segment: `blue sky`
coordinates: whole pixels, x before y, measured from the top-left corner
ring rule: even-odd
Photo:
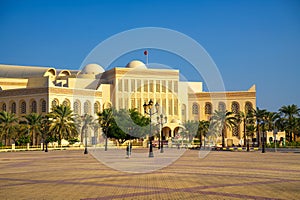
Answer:
[[[142,27],[162,27],[172,29],[183,33],[194,39],[203,46],[213,59],[220,71],[225,84],[226,90],[246,90],[256,83],[257,89],[257,107],[264,108],[274,111],[283,105],[294,104],[300,105],[300,72],[300,1],[287,0],[283,1],[270,0],[260,1],[253,0],[249,1],[230,0],[226,1],[192,1],[188,0],[182,1],[145,1],[141,0],[123,1],[68,1],[64,0],[40,1],[25,0],[11,1],[0,0],[0,63],[5,64],[48,66],[59,68],[78,69],[83,60],[94,47],[102,41],[115,34],[130,29]],[[189,64],[181,60],[173,59],[168,53],[155,51],[149,58],[153,62],[162,63],[172,66]],[[134,53],[125,57],[129,59],[144,59],[143,53]],[[183,73],[191,80],[197,80],[187,68]],[[126,65],[124,59],[120,59],[120,64],[116,60],[116,65]]]

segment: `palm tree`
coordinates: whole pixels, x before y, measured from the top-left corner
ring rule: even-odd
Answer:
[[[73,112],[70,108],[69,106],[61,105],[57,106],[53,109],[53,110],[49,115],[49,116],[51,120],[50,131],[58,141],[61,145],[61,140],[64,139],[68,140],[78,136],[78,132],[76,126],[74,122],[74,117]]]
[[[199,124],[199,122],[197,121],[193,121],[189,120],[187,121],[182,125],[186,128],[185,129],[182,133],[183,135],[183,137],[187,137],[189,139],[189,143],[190,141],[193,137],[197,135]]]
[[[237,119],[233,114],[233,112],[225,111],[217,111],[216,109],[211,118],[211,123],[214,128],[220,133],[221,131],[222,141],[222,147],[225,147],[225,132],[227,128],[230,129],[231,129],[236,126],[237,126]]]
[[[85,138],[85,149],[84,154],[85,154],[89,153],[87,151],[87,132],[89,128],[92,128],[94,121],[92,116],[88,114],[86,114],[82,116],[82,123],[81,136],[84,132]]]
[[[199,137],[200,144],[200,148],[201,150],[202,142],[202,137],[204,137],[204,149],[205,147],[205,139],[209,129],[210,122],[205,120],[200,120],[202,121],[199,121],[198,129],[197,133]]]
[[[260,128],[261,130],[260,123],[261,123],[265,121],[265,118],[267,114],[267,110],[263,109],[262,110],[257,107],[256,111],[255,109],[254,111],[254,115],[256,119],[256,125],[257,137],[256,135],[257,139],[257,143],[259,147],[260,145]]]
[[[284,128],[287,134],[287,139],[288,137],[290,142],[291,142],[293,138],[292,138],[294,126],[295,124],[295,118],[297,118],[299,116],[300,110],[297,105],[293,104],[292,105],[284,106],[282,106],[279,110],[280,114],[284,117],[285,124],[284,122]],[[294,140],[296,139],[294,133]]]
[[[274,130],[275,126],[277,129],[277,120],[279,120],[280,116],[277,112],[267,112],[265,117],[265,121],[266,125],[268,131],[270,131]]]
[[[16,127],[18,124],[18,119],[15,115],[15,114],[4,111],[1,111],[0,114],[0,138],[5,137],[5,145],[8,145],[8,142],[9,140],[16,131]]]
[[[247,126],[251,124],[253,124],[253,114],[252,110],[249,110],[249,111],[245,113],[241,111],[236,115],[237,122],[238,126],[241,122],[243,122],[243,126],[244,132],[243,136],[244,142],[244,146],[246,145],[247,141]]]
[[[36,113],[30,113],[30,114],[24,116],[24,119],[25,117],[28,128],[29,134],[32,139],[32,145],[36,145],[37,140],[37,136],[41,134],[42,126],[42,115],[40,115]]]
[[[107,151],[107,143],[109,128],[113,125],[114,121],[113,116],[113,112],[112,108],[107,108],[102,111],[102,112],[98,113],[97,112],[98,118],[99,123],[102,128],[103,132],[105,136],[105,151]]]
[[[50,116],[46,115],[42,117],[41,124],[41,136],[43,143],[43,151],[46,144],[46,153],[48,150],[48,145],[50,138],[51,137],[50,132],[49,130],[51,125],[51,120],[50,122],[49,117]]]
[[[247,124],[246,129],[246,134],[249,138],[250,135],[252,141],[253,139],[256,128],[254,124]],[[253,143],[252,145],[254,145]]]

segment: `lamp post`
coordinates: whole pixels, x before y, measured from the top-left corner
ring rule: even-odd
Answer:
[[[82,116],[83,124],[82,131],[84,131],[85,143],[85,145],[84,154],[88,154],[87,145],[87,127],[88,129],[87,124],[87,115],[83,115],[85,116]]]
[[[130,151],[132,151],[131,140],[131,133],[132,127],[128,127],[129,138],[129,142],[127,148],[128,151],[127,152],[128,158],[130,158],[132,152]]]
[[[261,124],[262,124],[262,153],[265,153],[265,131],[264,128],[265,130],[264,124],[265,126],[265,122],[263,120]]]
[[[246,118],[244,118],[244,144],[246,147],[246,151],[249,152],[250,151],[249,140],[247,136],[247,130],[246,126],[248,122],[248,119]]]
[[[276,152],[277,152],[276,145],[276,136],[278,132],[278,129],[276,128],[275,127],[273,132],[274,138],[274,143],[275,147],[274,145],[275,151]]]
[[[167,123],[167,119],[166,115],[165,118],[162,113],[161,115],[157,117],[158,124],[160,125],[160,143],[161,141],[160,146],[160,153],[163,153],[164,152],[163,147],[163,141],[162,132],[163,124]],[[164,122],[163,120],[164,118]]]
[[[151,119],[154,114],[158,113],[159,104],[157,103],[156,102],[155,107],[156,111],[154,113],[152,110],[153,102],[151,99],[148,104],[144,103],[143,107],[144,109],[144,113],[149,115],[150,117],[150,131],[149,138],[150,142],[149,153],[149,157],[154,157],[153,152],[152,141],[152,137],[151,122],[152,120]]]
[[[85,147],[84,154],[88,154],[87,145],[87,129],[85,126],[84,130],[85,134]]]

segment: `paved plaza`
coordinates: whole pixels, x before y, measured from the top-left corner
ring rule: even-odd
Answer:
[[[291,153],[269,152],[265,154],[258,152],[210,152],[205,158],[199,158],[199,150],[188,150],[183,152],[181,157],[169,165],[155,171],[144,173],[130,173],[110,168],[91,155],[84,155],[82,150],[59,150],[46,153],[41,151],[27,152],[0,152],[0,199],[185,199],[300,199],[300,153]],[[133,149],[132,158],[120,157],[128,162],[135,159],[134,155],[148,150]],[[155,157],[146,159],[159,159],[159,153],[156,149],[154,153]],[[135,161],[134,167],[138,167]]]

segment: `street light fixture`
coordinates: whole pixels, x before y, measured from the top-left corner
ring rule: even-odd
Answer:
[[[265,123],[263,120],[261,124],[262,124],[262,153],[265,153],[265,126],[264,128]]]
[[[83,117],[82,115],[83,125],[82,130],[84,131],[85,137],[85,145],[84,154],[88,154],[87,143],[87,133],[88,125],[86,123],[87,119],[86,118],[88,117],[86,113]]]
[[[157,117],[158,124],[160,125],[160,143],[161,141],[160,148],[160,153],[161,153],[165,152],[163,150],[163,141],[162,132],[163,124],[167,123],[167,119],[166,115],[165,118],[162,113],[161,115]],[[163,120],[164,118],[164,122]]]
[[[248,119],[246,118],[245,117],[243,121],[244,123],[244,146],[246,146],[246,151],[249,152],[250,150],[249,140],[247,136],[247,130],[246,126],[248,122]]]
[[[277,140],[276,136],[278,132],[278,129],[276,128],[274,128],[273,133],[274,139],[274,143],[275,147],[274,145],[275,151],[276,152],[277,152],[276,145],[276,140]]]
[[[127,154],[128,158],[130,158],[132,151],[131,136],[131,131],[133,128],[132,127],[128,127],[129,141],[127,147]]]
[[[87,128],[84,129],[85,135],[85,147],[84,154],[88,154],[87,145]]]
[[[154,113],[152,110],[153,104],[153,100],[152,102],[151,98],[148,104],[144,103],[143,107],[144,109],[144,113],[149,115],[150,117],[150,131],[149,138],[150,142],[149,153],[149,157],[154,157],[153,152],[152,141],[152,137],[151,132],[152,134],[151,125],[151,120],[153,115],[157,113],[158,113],[159,105],[158,103],[155,104],[155,108],[156,110]]]

